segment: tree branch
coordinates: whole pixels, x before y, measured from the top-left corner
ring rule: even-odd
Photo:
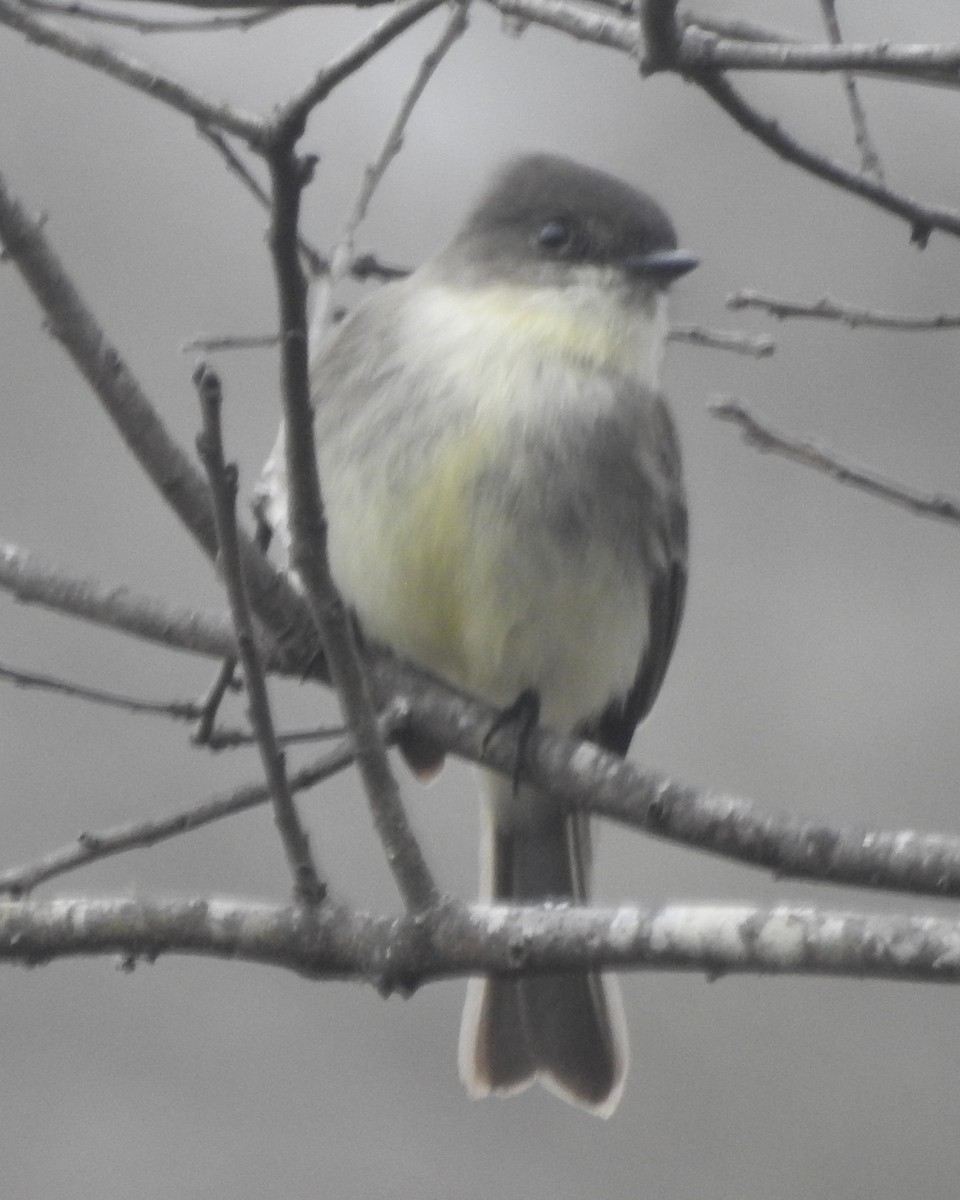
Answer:
[[[203,427],[198,439],[198,450],[207,470],[213,503],[221,569],[237,638],[238,656],[242,665],[249,706],[248,712],[273,802],[274,817],[294,879],[294,895],[298,902],[313,905],[321,903],[327,895],[327,887],[321,880],[310,849],[309,837],[300,820],[288,782],[285,758],[277,740],[262,663],[259,654],[245,586],[236,522],[237,469],[225,462],[220,417],[222,401],[220,380],[213,371],[201,363],[194,376],[203,415]]]
[[[14,0],[0,0],[0,23],[18,31],[32,43],[52,49],[63,56],[83,63],[207,125],[223,129],[242,138],[252,145],[260,142],[264,127],[260,118],[225,104],[215,104],[157,70],[124,53],[106,45],[85,39],[35,17],[28,8]]]
[[[918,515],[960,523],[960,500],[941,495],[929,495],[908,488],[874,473],[846,462],[808,441],[789,438],[766,427],[742,405],[730,398],[711,404],[710,411],[718,418],[738,425],[748,443],[765,452],[771,452],[829,475],[838,482],[854,486],[870,494],[899,505]]]
[[[246,30],[282,15],[285,10],[280,8],[255,8],[235,15],[218,15],[207,18],[194,18],[186,20],[166,19],[146,19],[85,3],[80,0],[71,0],[67,3],[58,3],[53,0],[22,0],[24,6],[34,12],[89,21],[133,30],[141,34],[217,32],[227,29]]]
[[[740,41],[782,43],[803,43],[805,39],[794,33],[760,24],[746,19],[691,11],[687,10],[680,13],[675,20],[681,27],[695,26],[706,33],[712,33],[720,37]],[[667,19],[674,20],[672,11],[667,14]]]
[[[701,32],[740,41],[747,41],[795,44],[808,44],[805,39],[793,33],[764,26],[751,21],[688,11],[681,14],[678,20],[685,26],[696,26]],[[956,88],[958,84],[957,71],[945,72],[926,70],[919,74],[915,70],[903,74],[890,70],[881,72],[870,69],[857,70],[856,75],[893,82],[907,82],[914,85]]]
[[[776,352],[776,343],[765,335],[755,336],[737,332],[706,329],[700,326],[676,324],[669,329],[668,336],[670,341],[713,349],[726,350],[758,358],[768,357]]]
[[[332,282],[337,283],[355,260],[354,243],[356,232],[365,218],[372,198],[390,164],[402,148],[406,127],[420,98],[443,59],[467,28],[467,8],[463,0],[455,0],[435,45],[424,57],[410,86],[404,95],[378,155],[365,169],[363,184],[334,249],[331,266]]]
[[[316,464],[317,460],[309,382],[306,313],[306,286],[299,264],[296,241],[301,193],[313,164],[298,160],[293,143],[276,142],[270,157],[273,197],[270,243],[280,311],[281,344],[281,391],[284,408],[286,473],[290,495],[291,562],[303,586],[309,610],[319,635],[345,720],[355,739],[358,770],[388,862],[408,909],[419,910],[436,903],[438,892],[407,818],[377,723],[375,704],[357,648],[353,626],[331,578],[326,553],[326,533]]]
[[[730,310],[759,309],[778,319],[797,318],[811,318],[840,321],[852,328],[871,327],[902,331],[929,331],[960,328],[960,314],[936,314],[929,316],[896,314],[856,307],[824,297],[812,303],[804,303],[773,297],[751,290],[743,290],[730,296],[726,303]]]
[[[356,262],[355,239],[357,230],[365,218],[374,193],[390,164],[402,148],[405,129],[417,103],[444,57],[467,28],[467,8],[465,0],[456,0],[434,46],[424,57],[411,84],[403,98],[378,155],[365,169],[363,182],[351,212],[344,225],[330,255],[329,269],[314,297],[314,311],[309,330],[308,345],[319,348],[332,316],[334,291]]]
[[[227,657],[236,653],[235,636],[223,613],[207,613],[171,605],[165,601],[133,590],[125,585],[105,585],[97,579],[78,577],[38,561],[33,555],[14,545],[0,543],[0,588],[24,603],[33,603],[154,644],[211,657]],[[272,638],[263,634],[262,649],[274,669],[282,669],[283,657]],[[302,674],[303,661],[287,661],[287,671]]]
[[[792,877],[827,883],[960,899],[960,837],[903,830],[889,831],[838,827],[768,812],[750,800],[730,794],[706,791],[622,760],[595,747],[540,729],[532,733],[523,764],[525,778],[537,787],[556,795],[571,805],[667,840],[774,873],[777,877]],[[467,760],[510,774],[515,770],[515,754],[505,741],[486,737],[497,710],[444,686],[387,653],[371,648],[367,667],[379,702],[393,705],[395,728],[408,727],[427,734]],[[208,615],[202,623],[190,612],[178,614],[149,599],[141,604],[144,612],[158,611],[156,625],[146,623],[147,635],[174,646],[176,630],[187,640],[182,647],[219,659],[237,648],[228,620]],[[57,590],[71,601],[83,582],[64,577],[46,595],[49,604]],[[303,676],[308,658],[297,661],[278,656],[274,666]],[[6,584],[0,555],[0,588]],[[97,611],[84,612],[85,617],[97,621]],[[828,797],[824,809],[837,807]]]
[[[483,972],[510,975],[600,968],[705,972],[711,978],[729,974],[785,974],[960,983],[960,924],[954,920],[814,910],[810,908],[676,905],[654,908],[587,909],[570,906],[443,905],[418,915],[374,917],[331,904],[310,910],[220,899],[156,902],[65,898],[43,901],[0,901],[0,960],[35,965],[70,956],[122,955],[132,962],[168,954],[187,954],[280,966],[313,978],[373,982],[382,993],[409,992],[426,981]]]
[[[394,7],[394,12],[336,60],[318,73],[309,85],[279,108],[268,131],[267,142],[275,147],[294,140],[300,136],[310,113],[317,105],[323,102],[338,85],[361,69],[370,59],[409,28],[440,5],[443,0],[405,0]]]
[[[675,0],[651,0],[643,5],[641,22],[558,0],[489,0],[501,13],[524,21],[547,25],[577,39],[613,48],[637,57],[642,52],[641,70],[646,74],[670,70],[697,84],[745,130],[782,158],[910,223],[912,240],[922,249],[934,229],[960,237],[960,211],[928,205],[889,189],[879,181],[853,171],[808,148],[783,131],[779,123],[752,108],[720,72],[721,68],[832,70],[852,70],[859,61],[864,69],[903,71],[906,63],[919,73],[938,64],[958,73],[956,83],[960,87],[960,48],[955,47],[819,46],[729,41],[674,21]]]
[[[623,51],[637,58],[640,47],[640,26],[639,21],[560,0],[487,0],[490,4],[506,17],[517,19],[525,23],[539,24],[566,34],[576,39]]]
[[[219,131],[197,124],[197,131],[202,138],[208,142],[221,157],[230,171],[254,197],[265,211],[269,213],[271,201],[268,191],[263,187],[223,135]],[[311,274],[319,275],[327,269],[327,260],[298,230],[298,245]],[[268,344],[275,344],[279,337],[274,334]]]
[[[254,3],[249,0],[178,0],[178,6],[202,11],[215,10],[253,10],[258,11],[269,9],[278,14],[290,10],[298,10],[310,7],[324,8],[329,7],[366,9],[387,6],[395,0],[258,0]],[[170,0],[136,0],[145,5],[168,5]]]
[[[921,77],[930,72],[949,75],[960,86],[960,46],[955,44],[939,45],[895,44],[884,42],[869,44],[846,44],[782,43],[722,38],[687,24],[683,29],[676,66],[682,71],[717,70],[762,70],[804,72],[864,71]]]
[[[96,395],[121,436],[151,481],[210,559],[216,557],[217,545],[209,493],[202,475],[168,433],[147,395],[115,347],[111,345],[47,242],[40,222],[32,219],[8,193],[0,177],[0,240],[46,315],[50,327]],[[316,638],[302,601],[284,576],[268,562],[249,538],[241,539],[244,572],[257,615],[285,645],[292,647],[299,662],[304,663],[304,649],[312,646],[314,656],[318,653]]]
[[[74,842],[44,855],[36,861],[0,871],[0,891],[19,898],[48,880],[102,859],[134,849],[146,848],[214,822],[269,802],[272,794],[267,783],[256,783],[243,786],[162,818],[128,823],[98,831],[81,833]],[[306,790],[342,771],[354,761],[352,741],[346,739],[313,763],[291,775],[287,784],[292,792]]]
[[[912,198],[895,192],[875,180],[851,171],[827,157],[805,147],[785,132],[777,121],[766,117],[750,105],[724,77],[712,72],[683,69],[684,75],[699,86],[746,131],[782,158],[801,167],[813,175],[852,193],[882,209],[906,220],[911,226],[911,240],[921,248],[925,246],[932,231],[937,230],[956,236],[960,235],[960,212],[920,203]]]
[[[0,678],[9,681],[18,687],[39,689],[109,707],[120,709],[129,713],[166,716],[174,720],[188,722],[197,720],[202,712],[202,706],[194,702],[179,701],[165,702],[143,700],[77,684],[45,674],[22,671],[0,663]]]
[[[869,133],[865,110],[861,101],[855,77],[851,72],[847,71],[842,76],[844,89],[854,131],[855,142],[860,154],[862,172],[873,175],[883,185],[884,175],[880,158]],[[842,44],[842,36],[834,0],[820,0],[821,11],[831,44],[836,45]]]

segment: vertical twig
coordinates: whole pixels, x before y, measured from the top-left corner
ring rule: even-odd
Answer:
[[[192,744],[201,746],[210,745],[213,739],[214,727],[221,703],[227,692],[234,686],[234,674],[237,663],[236,658],[230,656],[221,663],[216,675],[201,703],[201,710],[191,737]]]
[[[220,423],[221,393],[219,377],[202,363],[194,375],[203,414],[203,429],[196,442],[209,479],[219,546],[219,558],[237,638],[239,656],[243,669],[249,704],[249,713],[272,797],[276,824],[294,877],[296,899],[307,904],[318,904],[325,898],[327,889],[320,879],[310,851],[308,836],[299,819],[287,777],[284,755],[277,742],[262,663],[259,655],[245,586],[237,534],[235,509],[237,486],[236,465],[225,464]]]
[[[332,582],[326,557],[326,539],[317,471],[312,407],[309,393],[306,318],[306,283],[301,270],[296,242],[301,193],[313,169],[313,161],[298,159],[290,136],[282,136],[273,144],[269,157],[273,189],[270,246],[279,296],[281,341],[281,386],[287,432],[286,453],[290,498],[291,561],[301,580],[307,601],[325,650],[331,674],[347,724],[355,740],[358,766],[379,836],[407,908],[422,911],[437,902],[438,892],[408,821],[379,729],[367,676],[361,663],[350,620]]]
[[[881,184],[885,182],[881,160],[869,134],[865,111],[861,102],[856,81],[852,72],[844,71],[842,78],[853,125],[856,145],[860,151],[862,171],[873,175]],[[836,45],[842,44],[842,37],[834,0],[819,0],[826,30],[831,42]]]
[[[448,52],[467,29],[467,0],[454,0],[454,5],[436,43],[424,57],[388,131],[378,155],[365,169],[363,182],[353,208],[342,229],[329,258],[329,269],[316,286],[309,335],[309,346],[314,354],[320,345],[330,320],[335,289],[350,270],[355,260],[355,234],[365,218],[374,193],[390,164],[402,148],[405,130],[416,105],[433,75]]]
[[[390,14],[346,51],[320,71],[308,85],[282,105],[275,115],[272,132],[268,131],[265,142],[276,146],[278,137],[295,139],[301,135],[310,112],[325,100],[335,88],[358,71],[385,47],[440,5],[444,0],[403,0],[392,5]]]
[[[227,168],[244,186],[267,212],[271,206],[269,194],[252,173],[221,132],[198,122],[196,128],[199,135],[208,142],[223,160]],[[318,276],[327,269],[328,264],[324,256],[301,235],[298,235],[298,244],[311,275]]]

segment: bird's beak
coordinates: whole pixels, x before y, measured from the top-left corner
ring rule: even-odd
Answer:
[[[666,285],[686,274],[699,265],[699,259],[687,251],[680,249],[668,249],[655,251],[645,254],[628,256],[624,261],[624,266],[630,274]]]

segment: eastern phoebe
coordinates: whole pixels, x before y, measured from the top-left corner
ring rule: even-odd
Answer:
[[[404,280],[387,284],[356,308],[324,344],[312,367],[319,469],[333,578],[368,638],[497,706],[509,706],[523,693],[536,696],[543,722],[623,755],[658,693],[680,624],[686,579],[687,521],[677,436],[658,384],[666,334],[665,293],[670,283],[697,265],[678,245],[672,223],[653,199],[608,175],[549,154],[517,157],[500,172],[449,247]],[[619,991],[598,973],[568,973],[470,981],[460,1037],[460,1074],[472,1095],[516,1093],[537,1079],[564,1098],[605,1116],[613,1112],[622,1091],[628,1054]],[[481,865],[482,895],[499,901],[587,901],[590,864],[588,821],[528,787],[483,771],[487,806]],[[282,451],[267,472],[268,515],[283,531],[286,504]],[[442,765],[442,748],[410,737],[402,748],[414,769],[426,776]]]

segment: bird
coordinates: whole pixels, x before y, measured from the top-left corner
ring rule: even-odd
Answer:
[[[680,626],[687,581],[688,520],[678,435],[659,383],[667,333],[666,294],[698,262],[679,246],[672,220],[653,198],[617,177],[559,155],[540,152],[517,155],[499,169],[449,244],[410,274],[371,293],[332,331],[310,366],[318,465],[331,575],[364,637],[524,722],[524,715],[623,757],[660,689]],[[627,1067],[626,1022],[615,981],[592,970],[470,979],[459,1041],[459,1072],[471,1096],[512,1095],[537,1080],[566,1101],[608,1117],[621,1098]],[[528,785],[482,769],[481,899],[517,904],[588,902],[591,861],[589,819]],[[287,502],[283,455],[275,451],[262,484],[267,520],[284,534]],[[443,763],[443,747],[428,737],[408,733],[399,744],[415,774],[430,779]]]

